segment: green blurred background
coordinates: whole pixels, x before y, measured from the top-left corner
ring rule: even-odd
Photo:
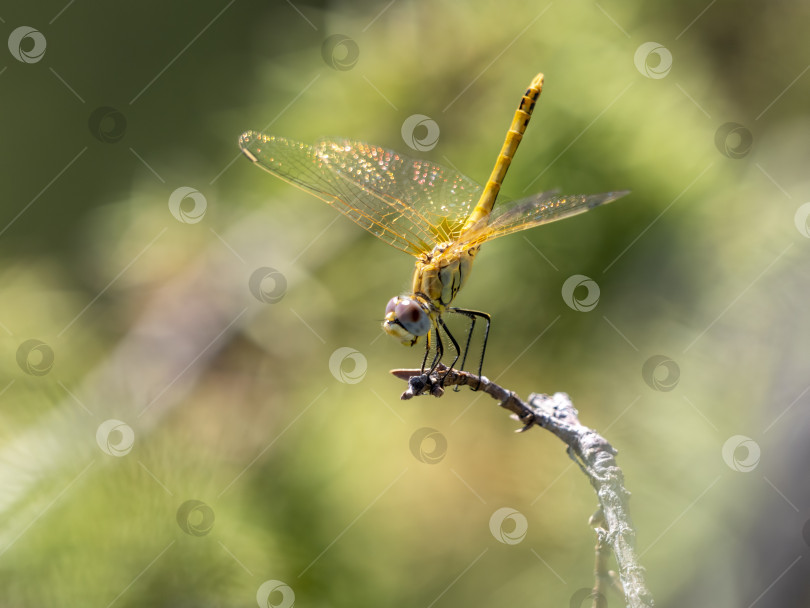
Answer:
[[[365,140],[457,168],[477,181],[485,181],[522,91],[537,71],[546,73],[546,86],[504,187],[512,199],[555,187],[574,194],[630,188],[632,195],[589,214],[486,244],[457,305],[488,311],[494,317],[485,374],[520,394],[569,392],[584,423],[602,432],[619,451],[650,587],[659,606],[807,606],[810,487],[808,483],[808,222],[810,138],[807,4],[796,2],[439,2],[384,0],[380,2],[12,3],[0,8],[0,28],[11,41],[0,63],[2,184],[0,219],[0,416],[0,603],[7,606],[249,606],[253,605],[316,606],[570,606],[592,582],[594,534],[586,524],[597,503],[591,487],[554,438],[540,430],[515,436],[516,425],[489,399],[468,391],[403,403],[389,368],[418,365],[422,354],[379,336],[385,302],[409,286],[413,260],[369,235],[322,203],[250,166],[235,146],[240,132],[255,128],[306,142],[330,135]],[[565,280],[579,273],[599,285],[598,306],[577,312],[561,297]],[[441,131],[434,148],[415,153],[401,126],[415,113],[430,117]],[[510,544],[491,531],[491,516],[505,506],[520,513],[500,526]]]

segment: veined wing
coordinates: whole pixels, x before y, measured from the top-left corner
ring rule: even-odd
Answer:
[[[496,206],[488,217],[484,218],[472,226],[459,237],[458,245],[475,245],[508,234],[566,218],[589,210],[593,208],[614,201],[630,192],[626,190],[590,195],[561,195],[554,191],[546,192],[516,201],[510,201]]]
[[[413,158],[381,147],[345,139],[321,139],[315,146],[318,155],[333,171],[346,179],[353,181],[393,207],[412,223],[428,230],[433,245],[455,239],[478,200],[483,189],[478,183],[458,172],[438,164]]]
[[[413,159],[384,148],[350,140],[330,139],[321,140],[313,146],[256,132],[247,132],[240,137],[240,146],[246,155],[264,169],[282,179],[315,195],[385,242],[413,255],[430,251],[437,243],[455,236],[477,200],[482,187],[461,174],[436,164]]]

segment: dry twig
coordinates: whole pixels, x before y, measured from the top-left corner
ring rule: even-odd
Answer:
[[[556,393],[551,396],[543,394],[531,394],[527,403],[521,400],[516,394],[482,377],[466,372],[446,369],[441,365],[430,378],[418,370],[392,370],[392,374],[408,382],[409,386],[400,398],[409,399],[427,392],[437,397],[443,395],[443,386],[464,385],[475,386],[495,399],[500,406],[513,412],[513,417],[524,425],[517,432],[523,432],[534,426],[548,430],[566,444],[567,452],[589,479],[597,494],[600,509],[591,521],[597,532],[597,565],[595,593],[601,593],[605,586],[605,577],[610,577],[603,562],[607,559],[605,543],[614,551],[619,569],[619,575],[628,608],[650,608],[654,606],[653,598],[646,585],[643,568],[639,563],[635,548],[635,531],[630,517],[628,504],[629,492],[625,489],[623,475],[615,460],[616,450],[601,435],[580,423],[577,412],[566,393]]]

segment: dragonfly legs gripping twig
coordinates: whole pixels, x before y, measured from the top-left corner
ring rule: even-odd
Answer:
[[[476,376],[481,376],[491,322],[490,315],[477,311],[450,307],[447,311],[465,316],[471,321],[467,334],[467,338],[463,350],[456,339],[447,326],[443,319],[439,317],[436,326],[427,336],[425,353],[421,367],[421,371],[429,383],[431,377],[440,365],[445,352],[441,332],[443,331],[452,345],[455,353],[453,360],[449,365],[442,365],[445,371],[436,379],[439,386],[443,385],[449,374],[455,367],[460,357],[461,363],[458,369],[463,370],[467,359],[477,319],[482,318],[486,323],[480,359]],[[429,368],[426,368],[432,345],[434,341],[436,351]],[[471,389],[477,391],[480,387],[480,381]],[[457,383],[454,387],[454,391],[458,392],[459,387]]]
[[[480,379],[482,373],[483,363],[485,355],[491,323],[491,318],[489,314],[482,312],[473,310],[457,308],[449,308],[451,312],[463,315],[470,319],[470,326],[467,334],[467,338],[461,363],[459,369],[463,370],[465,365],[475,327],[476,321],[479,317],[484,319],[486,324],[477,374]],[[477,391],[480,387],[480,380],[472,390]],[[457,393],[459,389],[457,384],[454,389]]]
[[[427,336],[425,354],[421,368],[421,372],[430,382],[430,378],[441,364],[441,360],[444,355],[444,344],[442,340],[440,331],[442,328],[451,342],[455,350],[455,358],[444,374],[438,378],[437,383],[441,385],[459,357],[459,345],[448,329],[443,320],[439,317],[437,324]],[[433,341],[435,341],[435,347],[436,351],[428,370],[426,371],[426,365]]]

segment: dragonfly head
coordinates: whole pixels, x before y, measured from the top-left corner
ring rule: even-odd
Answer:
[[[385,332],[401,341],[403,345],[412,346],[418,341],[419,337],[427,334],[430,330],[432,325],[429,307],[419,299],[413,296],[396,296],[389,301],[386,307],[383,328]]]

